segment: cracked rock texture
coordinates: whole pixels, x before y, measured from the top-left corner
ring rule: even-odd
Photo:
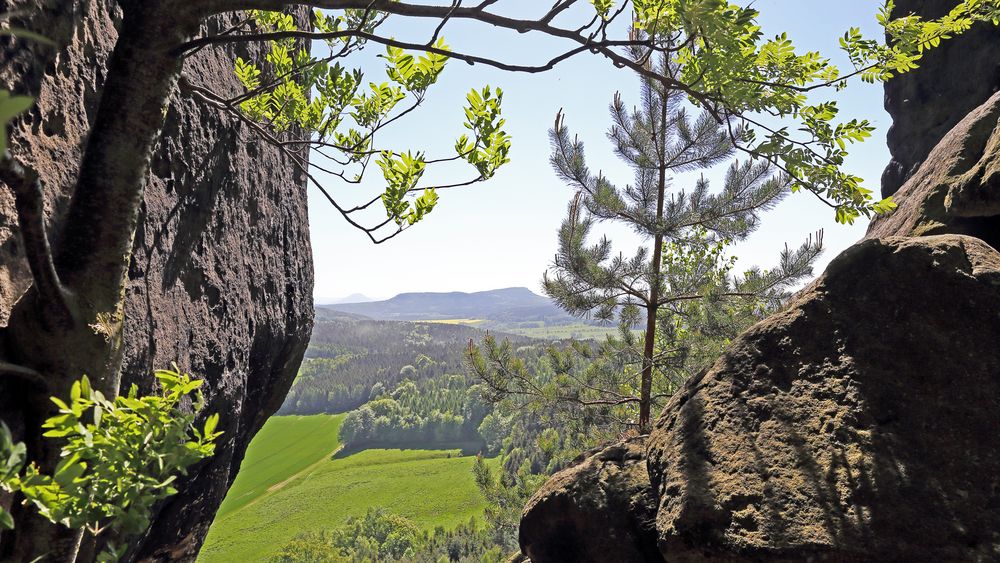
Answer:
[[[135,384],[148,393],[154,385],[151,370],[177,362],[181,368],[206,379],[207,412],[221,412],[223,434],[215,456],[201,466],[160,509],[139,550],[139,559],[154,561],[193,561],[216,511],[235,475],[251,437],[280,405],[296,373],[310,335],[313,316],[312,292],[313,278],[304,178],[283,155],[259,141],[240,123],[182,94],[174,95],[160,144],[153,158],[139,229],[135,238],[127,291],[123,387]],[[13,128],[11,145],[16,157],[39,172],[46,190],[50,227],[55,228],[67,206],[87,132],[95,112],[104,79],[104,64],[116,40],[120,11],[112,0],[0,0],[0,12],[24,11],[25,16],[13,23],[44,32],[62,46],[57,52],[40,47],[20,48],[0,36],[0,87],[37,96],[37,108]],[[18,235],[12,198],[7,190],[0,190],[0,324],[4,323],[11,306],[30,282]],[[237,93],[231,62],[237,54],[253,58],[252,48],[205,49],[185,62],[184,79],[227,96]],[[17,400],[0,390],[0,417],[12,418]],[[222,18],[206,24],[205,33],[217,32],[233,22]]]
[[[900,205],[892,215],[875,219],[869,227],[868,238],[898,235],[968,234],[982,239],[996,248],[1000,248],[1000,150],[1000,92],[971,112],[951,130],[931,152],[926,162],[902,187],[896,195]]]

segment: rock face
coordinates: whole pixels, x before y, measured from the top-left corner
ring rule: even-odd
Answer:
[[[193,560],[218,507],[234,477],[250,440],[281,402],[294,377],[311,333],[313,280],[304,177],[279,152],[257,141],[250,131],[218,111],[181,94],[174,96],[159,148],[153,158],[140,226],[135,238],[127,291],[123,386],[134,383],[147,392],[153,388],[152,369],[178,363],[181,368],[206,379],[207,412],[221,412],[223,434],[215,456],[201,466],[160,510],[139,551],[139,559],[164,561]],[[50,225],[57,226],[69,198],[85,138],[101,93],[104,63],[115,43],[121,13],[113,0],[82,2],[66,0],[0,0],[0,12],[23,11],[29,19],[18,23],[29,29],[42,30],[64,47],[57,53],[40,48],[16,49],[5,37],[0,45],[0,87],[38,96],[38,110],[13,130],[11,146],[19,159],[38,170],[45,186]],[[18,235],[9,190],[0,190],[0,324],[4,323],[11,306],[30,282]],[[228,96],[237,93],[238,83],[231,71],[236,50],[204,49],[185,63],[184,80]],[[213,34],[232,24],[226,19],[209,22],[204,31]],[[15,406],[5,402],[0,388],[0,418],[9,417]],[[257,55],[241,46],[239,54],[246,58]]]
[[[655,546],[655,530],[656,500],[649,482],[645,459],[645,438],[636,438],[585,455],[570,467],[559,473],[528,503],[520,528],[520,542],[524,546],[523,553],[533,561],[572,561],[581,563],[614,561],[624,563],[660,560]],[[573,535],[566,534],[565,530],[575,530]]]
[[[885,107],[893,119],[893,124],[888,133],[887,139],[892,158],[883,175],[882,192],[884,196],[894,195],[917,170],[944,135],[971,111],[1000,89],[1000,28],[981,25],[959,40],[942,44],[940,48],[930,51],[920,63],[920,68],[891,80],[885,87]],[[927,17],[939,17],[955,6],[955,0],[897,0],[894,15],[902,16],[914,13]]]
[[[788,308],[745,333],[705,376],[691,382],[667,407],[649,438],[648,470],[660,503],[656,523],[660,550],[669,561],[706,560],[737,556],[779,559],[987,561],[1000,556],[1000,451],[987,445],[1000,427],[1000,358],[995,344],[1000,336],[1000,254],[977,238],[946,235],[931,237],[871,239],[852,248],[833,261],[824,276],[799,296]]]
[[[899,210],[872,223],[867,238],[843,253],[782,312],[749,329],[706,373],[688,382],[666,407],[646,442],[647,491],[635,471],[642,462],[631,455],[628,480],[603,478],[620,465],[597,454],[553,477],[528,504],[522,521],[521,548],[536,563],[573,560],[561,556],[561,545],[608,560],[682,561],[1000,561],[1000,451],[994,446],[1000,427],[1000,252],[1000,122],[1000,96],[992,79],[1000,54],[999,32],[982,30],[952,45],[935,64],[931,58],[920,72],[887,85],[887,103],[896,121],[889,140],[895,159],[886,176],[886,193],[896,193]],[[627,530],[645,530],[651,509],[643,502],[623,514],[624,499],[644,499],[655,498],[655,540]],[[945,2],[899,2],[900,9],[934,10]],[[933,70],[950,61],[965,69],[960,78],[948,69]],[[615,446],[634,451],[636,443]]]
[[[576,560],[561,557],[563,545],[608,561],[717,561],[885,560],[986,561],[1000,559],[1000,450],[990,447],[1000,429],[1000,352],[1000,254],[978,239],[959,235],[864,240],[832,262],[826,273],[783,311],[743,334],[706,374],[691,381],[670,401],[649,437],[645,461],[651,488],[643,493],[634,453],[630,459],[630,479],[609,479],[619,464],[609,464],[599,454],[553,477],[527,506],[521,530],[522,551],[536,563]],[[649,505],[632,501],[638,508],[622,513],[627,501],[651,494],[656,498],[656,542],[626,533],[648,519]],[[659,556],[640,555],[656,545]]]
[[[933,150],[925,163],[897,193],[899,208],[890,216],[877,218],[869,227],[868,237],[882,237],[896,235],[926,235],[950,233],[968,234],[982,239],[996,248],[1000,248],[1000,93],[996,93],[969,114],[951,130]]]

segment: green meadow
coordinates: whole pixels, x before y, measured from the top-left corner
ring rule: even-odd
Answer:
[[[270,419],[250,445],[242,467],[211,528],[198,560],[202,563],[249,562],[262,561],[300,532],[328,530],[338,527],[349,517],[363,515],[369,507],[379,506],[406,517],[429,531],[439,525],[448,528],[482,515],[484,505],[474,482],[472,472],[474,456],[462,454],[462,449],[371,449],[345,455],[338,440],[338,432],[344,415],[315,415],[311,416],[281,416]]]
[[[609,334],[617,335],[619,329],[615,326],[606,327],[589,325],[582,323],[563,325],[551,325],[505,329],[505,331],[522,336],[546,340],[564,340],[568,339],[585,340],[602,340]]]

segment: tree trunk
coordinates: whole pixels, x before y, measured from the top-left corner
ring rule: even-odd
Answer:
[[[643,367],[641,377],[639,427],[642,434],[648,433],[651,427],[651,396],[655,349],[656,323],[660,297],[662,250],[664,235],[658,231],[654,236],[654,243],[649,282],[649,300],[646,307],[647,315],[644,337]],[[667,165],[663,158],[667,140],[666,135],[667,105],[664,101],[660,106],[660,133],[653,132],[653,139],[659,138],[659,147],[657,147],[661,157],[658,173],[657,214],[657,229],[663,218],[666,192]]]
[[[652,263],[652,275],[656,281],[650,285],[650,300],[647,306],[647,315],[644,339],[643,368],[641,378],[639,426],[642,433],[646,433],[650,428],[651,394],[655,348],[656,320],[658,311],[659,291],[660,262],[662,258],[663,235],[655,235],[654,240],[654,247]]]
[[[72,382],[87,374],[94,387],[110,398],[117,395],[120,378],[124,290],[128,266],[150,158],[164,122],[168,99],[174,88],[183,62],[172,50],[197,31],[199,18],[174,2],[124,2],[125,15],[116,45],[109,61],[107,79],[55,256],[50,257],[57,277],[55,291],[37,283],[14,305],[5,335],[3,360],[40,372],[49,388],[31,393],[23,404],[23,438],[29,449],[29,459],[51,473],[59,459],[59,446],[41,437],[40,423],[54,412],[47,395],[68,396]],[[50,524],[29,507],[18,511],[12,551],[5,545],[4,550],[14,561],[30,561],[42,555],[46,561],[76,561],[80,537],[71,529]],[[53,311],[52,300],[60,300],[68,315],[54,323],[47,311]],[[42,244],[26,244],[26,248],[43,248]]]

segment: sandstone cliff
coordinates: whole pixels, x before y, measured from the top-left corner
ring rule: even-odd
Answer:
[[[893,124],[886,137],[892,158],[883,175],[882,192],[884,196],[894,195],[917,170],[944,135],[969,113],[1000,89],[1000,59],[995,55],[1000,49],[1000,30],[984,26],[971,32],[959,41],[946,43],[929,53],[920,63],[920,69],[916,72],[899,76],[888,84],[885,90],[885,108],[893,118]],[[956,4],[951,0],[901,0],[896,2],[895,17],[915,13],[930,17],[940,17]]]
[[[149,391],[154,383],[150,370],[177,362],[181,368],[206,379],[207,412],[221,412],[224,435],[216,453],[181,487],[183,492],[163,505],[141,547],[141,556],[153,560],[192,560],[252,438],[269,415],[278,408],[298,368],[311,331],[313,278],[304,178],[275,150],[256,141],[246,128],[187,97],[175,95],[152,166],[130,267],[125,330],[127,347],[123,383]],[[0,45],[0,87],[38,96],[37,109],[13,129],[11,146],[20,160],[37,169],[46,188],[49,225],[58,225],[69,198],[81,152],[101,92],[105,62],[115,42],[121,13],[114,0],[0,0],[0,12],[23,11],[23,27],[44,31],[61,46],[57,51],[35,47],[27,51],[13,48],[6,37]],[[0,195],[0,324],[4,323],[12,305],[30,282],[19,239],[11,195],[4,189]],[[185,79],[224,94],[236,93],[238,84],[231,70],[235,50],[204,49],[185,63]],[[17,398],[0,390],[0,417],[17,426]],[[232,22],[216,20],[205,31],[217,32]],[[241,47],[243,57],[254,55]]]

